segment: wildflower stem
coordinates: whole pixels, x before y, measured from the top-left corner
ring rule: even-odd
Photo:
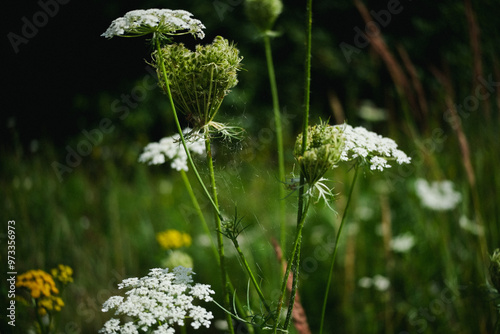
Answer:
[[[204,216],[198,201],[194,193],[189,179],[186,172],[182,169],[180,172],[186,188],[190,197],[194,208],[200,220],[201,220],[204,231],[210,239],[215,258],[219,262],[219,255],[215,244],[211,236],[210,229],[206,220]]]
[[[276,333],[280,314],[286,289],[286,285],[292,264],[297,254],[297,249],[300,245],[302,230],[310,201],[308,200],[304,206],[304,186],[305,180],[303,171],[301,171],[300,179],[298,205],[298,209],[296,233],[294,241],[292,254],[288,262],[286,271],[282,281],[281,292],[276,313],[273,331]],[[304,108],[303,122],[302,155],[304,154],[307,146],[309,110],[310,110],[310,92],[311,70],[311,53],[312,11],[312,0],[307,0],[306,38],[305,78],[304,85]],[[294,276],[298,275],[298,267],[294,267]],[[291,297],[295,297],[296,286],[292,293]],[[293,306],[294,300],[290,300],[292,310]],[[287,322],[285,326],[289,326]],[[285,331],[288,327],[284,327]]]
[[[304,153],[307,144],[308,122],[310,106],[310,93],[311,71],[311,63],[312,25],[312,0],[307,0],[307,10],[306,33],[306,48],[305,71],[304,94],[304,107],[303,132],[303,137],[302,148]]]
[[[158,55],[160,65],[167,93],[174,117],[177,129],[189,163],[191,168],[195,174],[197,179],[201,186],[205,194],[209,200],[212,205],[218,216],[220,216],[220,212],[218,207],[210,195],[210,194],[203,182],[193,161],[189,150],[187,146],[181,126],[176,111],[175,106],[170,88],[169,82],[166,71],[165,66],[161,52],[160,37],[153,35],[153,40],[156,40],[156,44]]]
[[[296,258],[300,252],[299,251],[301,244],[302,231],[308,209],[309,208],[310,200],[308,200],[305,205],[304,209],[300,210],[301,214],[301,218],[297,225],[296,230],[295,238],[292,249],[292,253],[290,257],[287,262],[287,267],[283,279],[281,287],[281,292],[275,317],[275,321],[273,330],[276,334],[278,325],[279,318],[281,311],[284,298],[286,291],[286,287],[289,275],[293,266],[293,274],[295,277],[298,273],[298,267],[294,265],[296,262]],[[291,303],[293,307],[294,300],[291,299],[295,297],[296,290],[296,286],[292,288],[291,297],[289,303]],[[284,328],[282,329],[287,330],[289,322],[286,322]],[[289,309],[290,314],[292,309]]]
[[[267,303],[258,283],[247,261],[245,256],[240,247],[236,237],[231,239],[234,245],[235,249],[236,249],[241,260],[258,294],[264,306],[269,313],[271,313],[271,309]]]
[[[210,142],[210,135],[208,129],[205,129],[205,142],[207,157],[207,162],[209,169],[210,179],[213,195],[213,199],[216,206],[216,209],[214,213],[216,226],[217,238],[217,243],[219,258],[219,262],[221,274],[221,282],[223,287],[224,293],[224,306],[229,310],[230,302],[229,294],[230,288],[230,284],[228,284],[228,279],[226,270],[225,265],[225,259],[223,241],[223,236],[221,228],[221,216],[218,207],[218,200],[214,169],[213,164],[212,152]],[[230,314],[226,313],[226,318],[230,332],[230,333],[234,334],[234,329],[232,323],[232,319]]]
[[[326,284],[326,288],[324,296],[323,305],[320,323],[320,327],[319,334],[323,333],[324,318],[326,311],[326,307],[330,285],[332,280],[333,272],[334,265],[339,244],[340,237],[351,201],[353,192],[356,182],[359,168],[357,164],[354,168],[355,168],[355,172],[347,200],[346,205],[344,210],[339,228],[336,237],[335,246],[330,266],[329,275]]]
[[[275,125],[276,137],[278,153],[279,181],[285,181],[284,153],[283,152],[283,141],[282,126],[279,103],[278,93],[274,68],[270,38],[267,34],[263,36],[265,49],[268,72],[272,97]],[[283,252],[286,253],[286,212],[285,201],[281,200],[279,209],[280,217],[280,245]],[[286,195],[284,187],[279,187],[279,198],[283,199]]]

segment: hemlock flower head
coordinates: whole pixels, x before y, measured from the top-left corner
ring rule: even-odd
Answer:
[[[148,9],[146,10],[135,10],[127,12],[124,16],[114,20],[109,27],[101,36],[108,38],[116,36],[129,37],[142,36],[152,33],[160,36],[190,34],[201,39],[205,36],[203,30],[206,27],[198,20],[192,18],[193,14],[184,10],[156,9]]]
[[[473,220],[468,219],[465,215],[461,215],[459,219],[459,226],[463,229],[475,235],[484,235],[484,227]]]
[[[453,183],[449,180],[429,182],[423,179],[416,179],[415,186],[416,193],[420,200],[423,207],[437,211],[444,211],[454,209],[461,201],[461,194],[453,189]]]
[[[183,170],[188,171],[187,155],[181,142],[179,133],[162,139],[158,142],[154,142],[147,145],[139,158],[139,162],[147,163],[150,165],[155,164],[161,164],[165,163],[167,159],[171,161],[170,167],[178,171]],[[198,133],[191,133],[191,128],[185,128],[182,133],[190,135],[186,138],[186,145],[191,152],[200,155],[205,155],[205,144],[202,136]]]
[[[373,278],[369,277],[363,277],[358,281],[358,285],[363,288],[369,288],[374,287],[376,290],[381,291],[386,291],[390,286],[390,281],[388,278],[381,275],[375,275]]]
[[[345,140],[344,148],[340,160],[348,162],[351,161],[356,161],[362,165],[368,165],[371,170],[378,170],[382,171],[386,168],[391,168],[390,162],[395,161],[399,164],[408,164],[412,160],[406,154],[397,148],[398,146],[393,139],[387,138],[368,130],[363,127],[353,127],[347,124],[342,125],[337,125],[334,127],[342,127]]]
[[[166,88],[160,63],[161,59],[165,65],[171,93],[177,109],[183,113],[196,130],[212,125],[213,120],[221,105],[224,98],[238,82],[237,73],[241,67],[240,63],[242,59],[239,55],[239,50],[222,37],[217,36],[212,44],[204,46],[197,45],[195,51],[188,50],[183,44],[170,44],[161,49],[161,55],[156,52],[152,55],[162,87],[166,92]],[[220,127],[221,123],[216,124]]]
[[[139,331],[157,333],[175,333],[174,326],[185,326],[185,319],[192,319],[191,326],[196,329],[202,326],[209,327],[213,314],[204,308],[193,304],[196,299],[208,302],[213,300],[211,296],[214,292],[209,285],[193,283],[192,277],[193,273],[191,269],[179,266],[172,270],[156,268],[151,270],[147,276],[140,278],[132,278],[126,279],[119,284],[118,288],[128,290],[125,297],[119,296],[111,296],[103,305],[103,312],[114,309],[117,316],[124,315],[126,320],[122,325],[119,319],[111,318],[99,332],[107,334],[116,333],[138,333]]]
[[[415,239],[413,235],[409,233],[404,233],[393,238],[390,243],[390,247],[394,252],[405,253],[409,251],[415,244]]]

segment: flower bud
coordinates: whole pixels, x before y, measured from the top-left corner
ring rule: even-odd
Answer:
[[[263,32],[270,31],[275,21],[282,11],[283,5],[281,0],[246,0],[245,5],[246,13],[250,21],[257,26],[257,28]]]

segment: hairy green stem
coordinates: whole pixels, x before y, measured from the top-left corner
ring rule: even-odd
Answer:
[[[169,82],[166,71],[165,66],[161,52],[161,48],[159,38],[153,36],[153,39],[156,40],[156,46],[158,54],[159,61],[167,93],[169,100],[173,113],[176,126],[190,166],[194,173],[205,194],[209,200],[217,215],[220,217],[220,212],[218,207],[212,198],[208,190],[204,184],[193,161],[185,140],[184,136],[177,114],[175,106],[170,88]]]
[[[308,201],[304,206],[304,192],[305,180],[303,172],[301,171],[300,179],[298,205],[297,224],[295,239],[293,245],[293,249],[292,254],[288,262],[286,271],[282,281],[281,294],[278,303],[273,330],[276,334],[284,297],[286,292],[286,285],[292,264],[297,255],[297,250],[301,245],[302,230],[310,201]],[[312,18],[312,0],[307,0],[306,36],[305,74],[304,87],[304,104],[303,127],[302,150],[303,155],[307,146],[309,112],[310,110],[310,93],[311,71]],[[292,306],[289,310],[290,314],[293,309],[294,300],[296,292],[296,287],[292,291],[291,297],[289,302]],[[294,278],[298,275],[299,269],[298,267],[294,267]],[[289,326],[287,322],[285,326]],[[284,327],[285,331],[288,327]]]
[[[240,247],[236,237],[231,239],[234,245],[234,246],[237,251],[241,261],[251,280],[264,306],[269,313],[271,313],[271,309],[266,301],[264,296],[256,279],[247,261],[245,256]]]
[[[201,222],[205,233],[210,239],[215,258],[219,262],[219,255],[216,246],[211,237],[210,229],[202,211],[198,201],[195,195],[193,190],[189,179],[186,172],[183,170],[181,170],[180,173],[192,202],[194,208]]]
[[[199,218],[202,222],[203,229],[206,234],[210,239],[212,247],[211,247],[214,253],[214,257],[216,260],[218,265],[220,265],[219,253],[215,244],[211,236],[210,229],[206,220],[204,216],[198,201],[194,193],[190,182],[186,172],[182,169],[180,172],[185,185]],[[246,313],[241,304],[239,297],[235,296],[236,300],[236,304],[237,308],[240,313]],[[228,282],[231,293],[234,293],[234,288],[228,276]],[[249,333],[253,333],[253,328],[249,327]]]
[[[292,287],[290,297],[290,302],[289,302],[287,314],[283,328],[286,330],[288,330],[294,306],[294,303],[297,291],[298,283],[298,274],[300,266],[301,246],[301,239],[297,249],[297,253],[295,257],[296,258],[291,260],[294,261],[292,269],[293,274]],[[304,221],[305,217],[306,212],[304,212]],[[308,201],[308,205],[309,203],[311,201]]]
[[[217,243],[219,258],[219,262],[221,274],[221,282],[223,287],[224,293],[224,306],[229,310],[230,302],[230,284],[228,284],[227,274],[225,264],[225,258],[223,240],[223,236],[221,228],[221,217],[218,208],[218,199],[213,162],[212,153],[210,142],[210,136],[207,128],[205,131],[205,143],[207,158],[207,162],[209,170],[211,187],[213,194],[212,194],[214,202],[218,209],[214,213],[215,221],[216,225],[217,239]],[[234,329],[233,327],[231,315],[226,313],[226,320],[227,320],[230,333],[234,334]]]
[[[320,327],[319,334],[323,333],[324,317],[325,317],[327,301],[329,292],[330,285],[332,280],[334,265],[339,244],[340,237],[345,221],[346,216],[351,202],[353,191],[354,190],[358,174],[359,168],[357,164],[355,167],[355,172],[347,200],[346,205],[344,210],[339,228],[336,237],[335,246],[330,266],[329,275],[327,280],[323,303],[321,318],[320,323]]]
[[[292,253],[289,259],[288,258],[285,274],[282,281],[280,299],[279,297],[278,306],[276,312],[274,326],[273,330],[275,334],[276,333],[285,294],[286,294],[286,287],[289,275],[291,270],[293,266],[301,245],[302,231],[304,224],[306,215],[309,207],[310,201],[308,200],[305,205],[304,209],[300,210],[301,214],[300,216],[300,220],[297,225],[296,230],[295,239],[292,248]],[[294,275],[298,272],[298,268],[294,267]],[[295,296],[295,291],[292,289],[292,295]],[[290,300],[290,302],[293,305],[294,300]],[[303,198],[303,193],[299,195]],[[285,330],[288,328],[284,327],[282,328]]]
[[[263,36],[264,41],[267,65],[271,91],[273,104],[274,119],[275,123],[276,139],[278,154],[279,180],[283,182],[285,181],[284,150],[283,147],[283,138],[281,117],[279,103],[278,92],[274,68],[270,38],[267,34]],[[283,199],[287,196],[284,187],[280,186],[279,191],[280,204],[279,208],[280,218],[280,245],[284,254],[286,254],[286,203]]]
[[[304,153],[306,147],[307,141],[308,125],[310,105],[310,93],[311,71],[311,56],[312,34],[312,0],[307,0],[307,10],[306,33],[306,49],[305,70],[304,93],[304,106],[303,133],[303,137],[302,148]]]

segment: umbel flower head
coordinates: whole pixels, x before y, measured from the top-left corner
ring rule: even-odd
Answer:
[[[180,172],[181,170],[188,171],[187,155],[181,143],[179,134],[175,134],[175,135],[161,139],[159,142],[153,142],[148,144],[139,158],[139,162],[157,165],[165,163],[166,159],[171,160],[170,167]],[[183,130],[183,134],[189,134],[188,138],[186,138],[186,145],[190,152],[200,155],[205,155],[205,145],[202,136],[198,133],[193,133],[189,127]]]
[[[363,127],[353,127],[347,124],[342,125],[337,125],[334,127],[342,127],[345,140],[345,145],[340,160],[348,162],[351,161],[368,166],[372,170],[377,170],[382,171],[386,168],[391,168],[390,162],[395,161],[399,164],[408,164],[411,160],[405,153],[397,148],[398,146],[394,140],[380,135],[374,132],[368,130]]]
[[[140,278],[132,278],[126,279],[117,286],[121,289],[127,289],[126,297],[118,296],[112,296],[103,305],[103,313],[115,308],[115,315],[125,315],[126,322],[121,324],[119,319],[113,318],[106,322],[104,326],[99,332],[107,334],[116,333],[138,333],[138,331],[149,332],[157,334],[175,334],[174,325],[184,326],[186,318],[192,319],[191,325],[195,330],[202,326],[209,328],[213,314],[200,306],[194,305],[194,300],[202,300],[208,302],[213,300],[211,296],[215,292],[207,285],[198,283],[193,285],[192,275],[194,274],[191,269],[179,266],[172,270],[156,268],[151,270],[147,276]]]
[[[212,44],[204,46],[197,45],[194,52],[188,49],[182,44],[170,44],[161,49],[161,54],[153,53],[154,65],[156,66],[162,87],[166,90],[165,82],[162,81],[163,74],[161,70],[160,60],[162,59],[166,67],[167,75],[173,99],[177,109],[181,111],[193,125],[195,129],[200,129],[212,122],[224,98],[238,82],[237,73],[241,67],[240,63],[242,59],[239,55],[239,50],[222,37],[217,36]]]
[[[124,16],[114,20],[106,31],[100,36],[111,38],[115,36],[128,37],[135,37],[149,34],[153,34],[157,37],[162,37],[185,34],[190,34],[201,39],[205,36],[203,30],[206,27],[198,20],[192,18],[193,14],[184,10],[156,9],[149,9],[145,10],[134,10],[126,13]]]
[[[410,159],[405,153],[397,149],[397,144],[391,139],[383,137],[362,127],[354,128],[347,124],[333,126],[323,123],[318,125],[310,126],[307,135],[306,146],[303,150],[303,135],[299,134],[296,141],[294,154],[306,181],[309,185],[309,190],[305,193],[311,196],[316,189],[319,198],[323,198],[328,203],[325,195],[332,196],[331,190],[322,182],[327,180],[323,176],[328,170],[336,167],[340,161],[350,162],[360,165],[369,166],[371,170],[383,170],[391,167],[389,161],[395,161],[400,164],[409,163]]]
[[[423,179],[417,179],[415,183],[415,188],[417,196],[420,198],[422,206],[431,210],[440,211],[452,210],[459,204],[462,198],[460,193],[455,191],[453,183],[449,180],[437,181],[429,182]]]

